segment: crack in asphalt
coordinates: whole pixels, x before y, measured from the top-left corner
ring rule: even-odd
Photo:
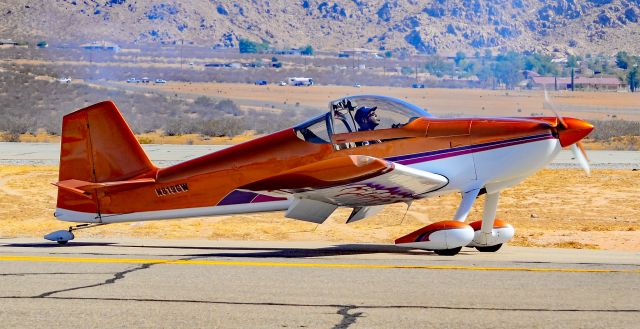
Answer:
[[[347,305],[340,308],[336,313],[343,317],[340,323],[334,326],[333,329],[342,329],[347,328],[356,322],[358,317],[362,316],[363,312],[357,312],[349,315],[349,311],[359,308],[354,305]]]
[[[133,272],[142,270],[150,268],[153,265],[160,264],[162,263],[144,263],[139,266],[132,268],[113,274],[113,278],[108,279],[103,282],[95,284],[64,289],[47,292],[41,294],[33,297],[36,298],[46,298],[52,295],[59,293],[73,291],[83,289],[92,288],[112,284],[119,280],[124,279],[126,275]]]
[[[88,297],[53,297],[45,297],[49,299],[66,300],[116,301],[150,302],[173,303],[215,304],[225,305],[268,306],[297,307],[323,307],[345,309],[346,312],[356,309],[429,309],[452,310],[469,310],[492,311],[534,312],[582,312],[586,313],[590,312],[609,313],[640,313],[640,308],[636,309],[572,309],[568,308],[564,309],[544,308],[511,308],[489,307],[468,307],[462,306],[458,307],[452,306],[424,305],[361,305],[319,304],[285,303],[267,302],[240,302],[224,301],[206,300],[172,299],[131,298]],[[0,296],[0,299],[38,299],[44,297],[36,296]],[[363,317],[357,313],[349,316],[354,317]]]

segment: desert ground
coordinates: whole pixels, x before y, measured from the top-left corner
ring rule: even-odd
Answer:
[[[586,177],[582,170],[562,169],[542,171],[513,188],[504,191],[499,204],[498,217],[514,225],[517,237],[510,244],[522,246],[607,249],[640,251],[640,200],[638,196],[640,181],[640,171],[624,170],[594,170],[591,177]],[[393,243],[394,239],[433,222],[452,218],[461,196],[453,194],[414,202],[409,209],[403,204],[389,205],[378,215],[349,225],[344,224],[350,209],[339,209],[322,225],[286,219],[281,212],[165,221],[115,224],[76,232],[77,240],[87,237],[112,238],[121,237],[179,239],[241,240],[272,240]],[[72,224],[58,221],[54,217],[56,188],[49,184],[57,180],[57,167],[4,165],[0,167],[0,237],[40,237],[54,230],[63,229]],[[470,221],[481,219],[483,198],[481,196],[469,217]]]

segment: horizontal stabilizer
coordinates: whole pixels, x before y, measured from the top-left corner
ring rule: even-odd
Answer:
[[[105,189],[110,188],[108,189],[125,190],[135,188],[143,185],[155,183],[155,180],[151,178],[145,178],[141,179],[137,179],[133,180],[98,183],[84,181],[73,179],[61,181],[53,184],[61,189],[83,196],[88,198],[92,198],[92,192],[96,190]]]

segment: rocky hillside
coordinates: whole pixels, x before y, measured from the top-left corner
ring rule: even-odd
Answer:
[[[76,43],[105,40],[121,43],[172,43],[181,40],[207,46],[217,44],[237,47],[239,38],[267,42],[276,47],[294,47],[310,44],[316,49],[333,51],[356,47],[393,50],[407,49],[411,52],[450,54],[458,50],[471,51],[484,48],[567,52],[572,53],[599,53],[612,54],[622,50],[636,53],[640,52],[640,0],[430,0],[343,0],[333,1],[311,0],[244,0],[228,1],[206,0],[177,1],[123,0],[6,0],[0,3],[0,38],[33,41],[43,39],[50,41]]]

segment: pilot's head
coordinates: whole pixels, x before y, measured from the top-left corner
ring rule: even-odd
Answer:
[[[360,131],[372,130],[379,125],[380,121],[376,113],[377,107],[366,107],[362,106],[357,110],[354,118],[356,122],[359,126]]]

